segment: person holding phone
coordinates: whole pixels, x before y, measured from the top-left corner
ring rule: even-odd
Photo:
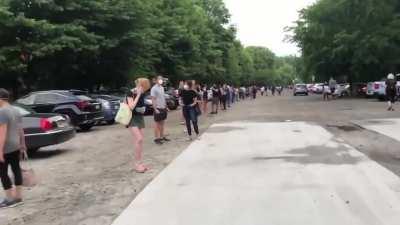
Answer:
[[[143,131],[145,127],[144,114],[146,110],[145,101],[143,93],[149,90],[150,86],[150,81],[145,78],[141,78],[135,81],[136,85],[136,88],[132,90],[127,93],[127,103],[132,111],[132,118],[128,127],[133,137],[134,145],[134,159],[135,163],[134,166],[134,170],[139,173],[145,173],[149,168],[143,164],[142,160],[143,150],[144,133]]]
[[[197,136],[199,136],[198,119],[198,115],[195,108],[198,103],[198,95],[194,88],[193,82],[191,81],[187,81],[182,92],[183,109],[182,107],[182,109],[186,124],[188,136],[189,136],[188,140],[191,141],[192,139],[192,130],[191,126],[193,123],[193,127],[195,132]]]

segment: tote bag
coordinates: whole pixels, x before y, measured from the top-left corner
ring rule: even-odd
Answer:
[[[115,120],[116,122],[121,124],[125,126],[128,126],[132,118],[132,112],[129,106],[125,103],[121,103],[120,106],[120,107],[116,115]]]
[[[37,185],[38,183],[38,178],[35,173],[29,162],[28,156],[26,152],[24,152],[23,155],[23,162],[21,168],[22,176],[23,180],[23,184],[21,184],[25,187],[33,187]]]

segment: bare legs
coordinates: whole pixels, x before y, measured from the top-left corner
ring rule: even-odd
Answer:
[[[137,127],[131,127],[130,130],[132,135],[134,139],[134,155],[135,167],[135,171],[138,172],[142,173],[146,171],[148,169],[147,167],[143,165],[142,159],[143,155],[143,144],[144,138],[143,129],[141,129]]]

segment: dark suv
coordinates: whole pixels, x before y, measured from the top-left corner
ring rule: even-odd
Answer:
[[[33,92],[17,100],[17,103],[28,106],[34,110],[39,113],[58,113],[67,115],[70,117],[72,124],[78,127],[82,130],[86,131],[91,129],[94,125],[103,119],[102,107],[100,103],[96,101],[85,95],[85,92],[76,90],[54,90],[48,91]]]

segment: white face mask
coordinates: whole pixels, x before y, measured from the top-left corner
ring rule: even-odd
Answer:
[[[188,85],[184,85],[184,89],[187,90],[189,89],[189,86]]]
[[[161,85],[163,84],[163,80],[161,78],[159,81],[158,79],[158,84]]]

